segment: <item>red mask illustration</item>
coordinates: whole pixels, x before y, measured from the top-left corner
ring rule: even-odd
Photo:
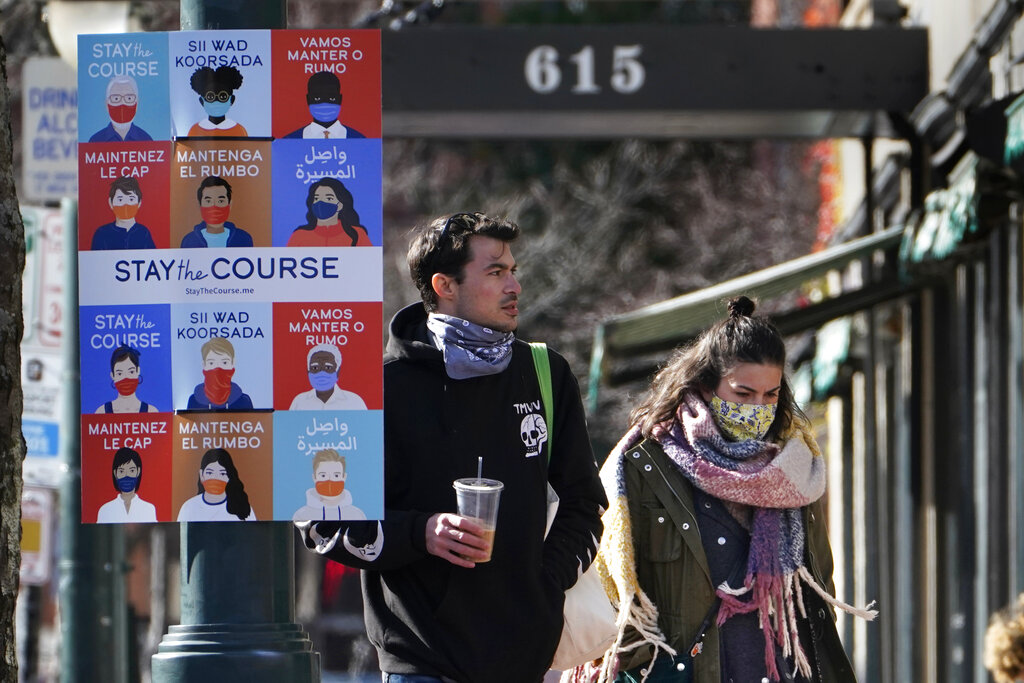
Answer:
[[[230,206],[204,206],[200,208],[202,219],[209,225],[219,225],[224,223],[228,218],[230,211]]]
[[[107,105],[109,115],[112,121],[116,123],[123,124],[132,121],[136,113],[137,105],[111,105]]]
[[[225,404],[229,397],[231,389],[231,380],[235,371],[233,369],[216,368],[208,370],[204,370],[204,389],[207,397],[213,405]]]
[[[138,378],[124,378],[114,383],[116,389],[121,396],[128,396],[134,393],[140,381]]]

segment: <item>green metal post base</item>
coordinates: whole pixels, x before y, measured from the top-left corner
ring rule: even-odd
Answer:
[[[320,667],[319,654],[313,651],[311,641],[299,624],[212,624],[172,626],[162,640],[157,654],[152,657],[152,680],[156,683],[163,681],[198,683],[318,683]]]
[[[320,658],[303,628],[295,622],[294,595],[294,531],[291,524],[280,522],[198,522],[181,524],[181,624],[170,627],[152,660],[152,683],[320,683]]]

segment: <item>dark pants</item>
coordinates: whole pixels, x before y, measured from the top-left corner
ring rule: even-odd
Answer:
[[[392,674],[384,672],[382,675],[382,683],[444,683],[441,678],[430,676],[414,674]]]

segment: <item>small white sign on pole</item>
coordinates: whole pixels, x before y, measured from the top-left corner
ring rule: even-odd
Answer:
[[[21,346],[23,399],[22,430],[27,446],[27,456],[23,465],[25,483],[57,487],[65,470],[60,457],[61,439],[66,437],[68,427],[63,425],[66,401],[68,396],[64,378],[65,365],[64,354],[64,279],[66,275],[63,254],[63,219],[60,211],[52,208],[22,207],[22,215],[26,230],[26,257],[23,284],[24,335]]]
[[[54,498],[51,491],[42,487],[25,486],[22,495],[22,529],[20,579],[24,585],[42,585],[48,582],[51,576],[54,509]]]
[[[34,201],[57,201],[64,197],[76,197],[78,189],[77,118],[77,75],[73,68],[58,57],[34,57],[26,60],[23,71],[23,159],[24,181],[21,189],[23,198]]]

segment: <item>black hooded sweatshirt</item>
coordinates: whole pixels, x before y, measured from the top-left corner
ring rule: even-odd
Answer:
[[[535,683],[548,669],[561,634],[564,592],[592,562],[601,533],[600,515],[607,504],[590,445],[577,382],[564,358],[549,350],[553,392],[553,448],[548,465],[548,443],[538,443],[521,429],[545,413],[529,345],[516,340],[508,368],[494,375],[455,380],[446,375],[441,352],[429,340],[423,306],[416,303],[400,311],[391,322],[384,372],[385,521],[379,522],[322,522],[297,524],[308,547],[338,562],[361,569],[367,632],[385,672],[436,676],[462,683]],[[483,476],[504,482],[491,561],[464,569],[425,552],[426,521],[435,513],[456,511],[453,479],[475,476],[479,456],[483,457]],[[558,514],[545,540],[547,480],[561,497]]]

